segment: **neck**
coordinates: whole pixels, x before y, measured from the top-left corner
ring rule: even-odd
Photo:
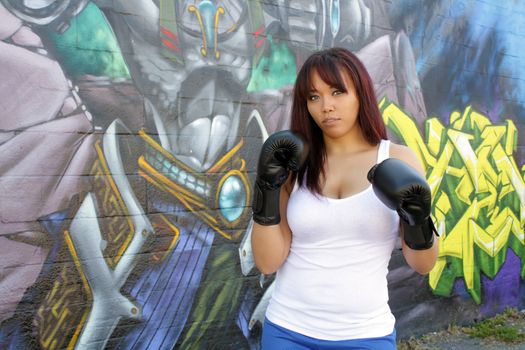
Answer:
[[[331,138],[325,135],[324,138],[326,153],[328,156],[333,155],[335,156],[340,155],[350,154],[363,151],[365,149],[369,148],[371,145],[365,138],[361,131],[353,134],[347,134],[343,136],[336,138]]]

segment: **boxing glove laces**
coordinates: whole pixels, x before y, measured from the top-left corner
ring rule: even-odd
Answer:
[[[412,249],[419,250],[429,249],[433,244],[434,236],[437,232],[431,217],[431,190],[425,178],[416,170],[403,161],[393,158],[389,158],[371,168],[367,175],[367,177],[370,182],[377,197],[387,206],[391,209],[396,210],[400,218],[405,243]]]

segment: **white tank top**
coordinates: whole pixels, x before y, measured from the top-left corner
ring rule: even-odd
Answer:
[[[385,206],[376,196],[371,186],[358,193],[342,199],[335,199],[313,194],[305,187],[296,185],[290,196],[287,209],[287,219],[292,232],[292,240],[289,256],[276,274],[275,287],[265,316],[273,323],[310,337],[327,340],[343,340],[386,336],[394,330],[395,319],[388,305],[387,275],[389,261],[398,236],[399,218],[396,212]],[[377,163],[389,157],[389,140],[384,140],[379,144]]]

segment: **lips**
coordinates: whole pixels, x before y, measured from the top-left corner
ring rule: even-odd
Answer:
[[[323,122],[322,120],[323,125],[330,125],[334,124],[340,120],[340,118],[333,117],[330,117],[323,119]]]

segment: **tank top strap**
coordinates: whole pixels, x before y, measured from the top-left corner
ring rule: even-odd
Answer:
[[[294,182],[294,185],[292,189],[291,193],[293,193],[297,191],[299,187],[299,181],[297,177]]]
[[[382,139],[379,146],[377,158],[377,164],[378,164],[384,160],[390,158],[389,152],[390,144],[390,140],[388,140]]]

